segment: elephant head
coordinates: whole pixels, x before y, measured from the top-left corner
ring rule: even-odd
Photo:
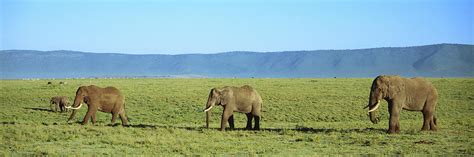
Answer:
[[[208,129],[209,125],[209,121],[211,117],[211,113],[209,112],[212,107],[216,105],[225,105],[228,103],[229,99],[229,97],[228,90],[214,88],[210,91],[206,105],[206,109],[203,111],[206,112],[206,126]]]
[[[56,104],[55,98],[53,98],[55,97],[51,98],[50,103],[51,105]]]
[[[52,111],[56,112],[57,110],[57,105],[59,105],[59,103],[57,103],[56,98],[57,97],[52,97],[50,101],[50,106]]]
[[[371,121],[375,124],[377,124],[379,120],[375,111],[379,108],[381,100],[386,99],[384,100],[390,99],[396,97],[400,97],[401,92],[404,85],[401,81],[394,78],[387,76],[382,75],[375,78],[372,84],[370,92],[369,101],[368,105],[364,108],[369,108],[369,117]]]
[[[70,118],[67,120],[69,121],[73,119],[78,109],[80,109],[82,106],[82,102],[87,103],[89,99],[89,96],[90,92],[87,86],[80,86],[76,92],[76,94],[73,105],[72,106],[68,106],[65,108],[72,109],[73,109],[73,113],[72,111]]]

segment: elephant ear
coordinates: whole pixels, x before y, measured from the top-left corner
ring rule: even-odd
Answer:
[[[377,82],[376,81],[377,86],[375,87],[379,88],[379,89],[382,94],[382,98],[385,98],[389,93],[388,87],[390,82],[390,79],[386,76],[382,76],[384,75],[380,76],[379,75]]]
[[[229,89],[225,88],[224,89],[216,90],[219,94],[220,95],[219,99],[220,97],[220,104],[224,106],[225,105],[229,104],[229,103],[231,99],[231,94]]]
[[[90,100],[89,96],[85,96],[84,98],[83,96],[83,102],[87,104],[88,102],[89,104]]]
[[[91,97],[90,96],[95,94],[93,94],[95,91],[93,87],[93,85],[89,85],[91,86],[81,86],[79,90],[81,90],[81,94],[86,96],[85,97],[85,98],[87,97]]]
[[[401,97],[404,93],[403,92],[405,88],[405,85],[403,81],[400,77],[395,77],[391,78],[387,85],[388,85],[388,89],[387,91],[388,97],[392,99],[393,98]]]

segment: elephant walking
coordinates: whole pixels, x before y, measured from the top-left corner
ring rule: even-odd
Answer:
[[[97,110],[103,112],[112,114],[112,119],[111,123],[114,124],[118,115],[121,119],[122,125],[126,126],[128,121],[125,112],[125,99],[121,92],[117,88],[113,87],[100,88],[94,85],[84,86],[79,87],[76,93],[76,96],[74,100],[74,104],[70,107],[73,111],[68,121],[73,119],[78,109],[80,109],[82,105],[82,101],[88,105],[88,110],[82,122],[83,125],[88,123],[89,119],[91,118],[94,125],[96,122],[96,114]]]
[[[435,131],[437,130],[436,123],[435,111],[438,95],[436,88],[431,83],[425,79],[418,77],[408,79],[397,76],[386,76],[382,75],[377,77],[376,77],[372,84],[370,93],[369,102],[366,108],[368,107],[370,120],[375,124],[379,121],[375,112],[379,106],[382,99],[386,100],[388,103],[388,111],[390,114],[389,127],[387,133],[400,133],[399,118],[400,111],[403,109],[411,111],[422,111],[424,120],[422,130],[430,130]]]
[[[226,123],[228,122],[231,129],[235,128],[234,127],[233,112],[237,111],[238,112],[245,113],[247,117],[247,122],[246,129],[252,129],[252,118],[255,122],[254,130],[260,130],[260,120],[262,105],[262,99],[258,93],[251,86],[245,85],[241,87],[232,87],[228,86],[221,88],[214,88],[210,91],[205,110],[206,114],[206,127],[209,127],[210,114],[209,110],[217,104],[223,106],[224,110],[223,110],[221,122],[221,126],[220,130],[225,132]]]

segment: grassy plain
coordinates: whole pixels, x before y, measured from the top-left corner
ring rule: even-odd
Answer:
[[[474,78],[442,78],[430,79],[437,88],[440,96],[436,113],[438,120],[439,132],[420,132],[423,117],[420,112],[401,111],[401,134],[389,135],[384,132],[388,127],[387,103],[385,101],[379,110],[381,123],[372,125],[367,116],[367,110],[363,108],[367,103],[372,79],[367,78],[355,79],[306,79],[87,79],[53,80],[53,85],[47,85],[48,80],[0,80],[0,153],[4,155],[27,154],[46,155],[64,155],[71,154],[82,155],[135,154],[228,155],[250,155],[257,154],[278,155],[371,154],[443,154],[474,155]],[[264,101],[261,131],[248,131],[239,129],[223,132],[218,131],[222,107],[217,107],[212,110],[211,130],[204,128],[205,120],[204,107],[210,88],[227,85],[240,86],[245,84],[253,86],[260,94]],[[97,112],[97,125],[88,124],[84,126],[79,124],[85,114],[86,109],[82,108],[76,116],[74,123],[65,123],[70,113],[55,113],[49,111],[49,98],[58,95],[68,96],[72,102],[77,86],[90,84],[101,86],[114,86],[120,89],[126,97],[126,111],[131,123],[130,127],[110,126],[111,114]],[[244,114],[235,113],[236,128],[244,128],[246,119]],[[59,85],[59,81],[66,81],[67,85]]]

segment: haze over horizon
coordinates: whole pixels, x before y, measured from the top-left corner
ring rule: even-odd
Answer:
[[[100,53],[153,54],[167,54],[214,53],[234,51],[253,51],[262,52],[316,50],[334,50],[391,47],[404,47],[446,43],[474,45],[473,28],[474,2],[469,0],[442,0],[430,1],[426,0],[410,1],[406,0],[398,1],[353,1],[347,0],[327,1],[283,0],[267,2],[263,1],[216,1],[212,0],[200,1],[151,1],[147,0],[129,1],[125,0],[115,1],[84,1],[74,0],[65,2],[58,0],[1,0],[0,5],[0,50],[9,50],[13,49],[46,51],[55,50],[67,50]]]

